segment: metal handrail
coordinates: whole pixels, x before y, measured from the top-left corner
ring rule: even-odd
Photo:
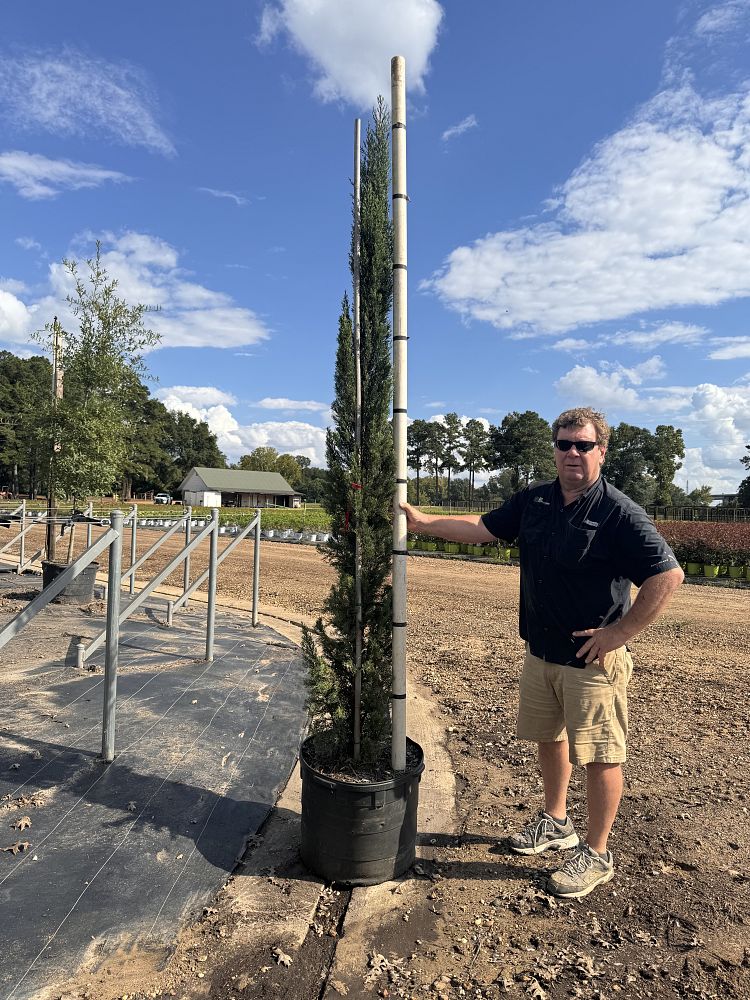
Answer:
[[[109,587],[106,628],[104,634],[107,640],[103,708],[102,741],[102,757],[107,762],[114,760],[115,742],[116,681],[117,677],[119,642],[119,612],[122,539],[122,511],[114,510],[111,517],[111,527],[94,543],[90,546],[20,612],[0,630],[0,648],[2,648],[21,632],[39,613],[92,563],[105,549],[109,548]]]
[[[136,570],[146,562],[180,527],[184,527],[186,519],[190,517],[190,514],[186,514],[178,518],[172,526],[166,530],[164,534],[138,559],[122,574],[122,583],[124,584],[129,580],[134,581]]]
[[[119,614],[119,627],[144,603],[147,598],[201,542],[212,533],[218,535],[218,510],[214,510],[211,522],[192,538],[191,542],[180,551],[173,558]],[[90,642],[88,646],[79,643],[77,647],[77,662],[80,667],[101,646],[105,639],[107,632],[102,632]],[[212,644],[207,641],[207,660],[212,659]],[[128,574],[123,574],[120,579],[120,588],[125,581]]]
[[[255,538],[256,550],[259,546],[260,518],[262,513],[257,508],[256,515],[248,524],[222,551],[217,557],[217,568],[224,560],[248,535],[251,529],[255,529]],[[185,604],[196,590],[204,583],[209,576],[209,569],[206,569],[196,580],[193,584],[186,589],[182,596],[172,603],[172,611],[177,610]],[[253,626],[257,626],[257,588],[258,570],[254,566],[253,609]]]

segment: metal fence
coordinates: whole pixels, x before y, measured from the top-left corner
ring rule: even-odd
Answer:
[[[167,625],[172,626],[174,610],[185,605],[190,596],[207,580],[208,584],[205,660],[213,661],[218,566],[240,542],[254,532],[252,596],[252,625],[258,625],[261,519],[261,510],[220,553],[218,549],[219,527],[219,510],[213,508],[210,520],[193,522],[189,510],[174,523],[140,559],[135,559],[138,522],[137,508],[133,507],[127,519],[121,510],[109,510],[107,519],[92,517],[90,506],[86,513],[72,510],[65,523],[70,527],[78,523],[86,523],[88,528],[88,547],[50,583],[21,611],[0,630],[0,649],[13,639],[105,550],[109,549],[106,592],[107,604],[105,629],[87,646],[80,642],[77,647],[77,665],[81,667],[93,652],[105,644],[105,667],[102,736],[102,757],[107,762],[114,761],[116,696],[120,630],[124,623],[180,564],[185,565],[182,596],[168,602]],[[169,538],[181,527],[185,532],[185,543],[178,553],[121,609],[121,594],[125,585],[134,596],[135,571]],[[0,512],[0,523],[19,523],[20,533],[0,550],[0,554],[20,540],[21,546],[21,569],[30,562],[23,554],[26,533],[30,528],[46,524],[46,514],[29,514],[19,505]],[[210,543],[208,568],[191,585],[189,579],[189,556],[207,537]],[[122,572],[122,552],[125,524],[129,520],[131,531],[131,566],[126,572]],[[91,529],[95,524],[107,529],[95,542],[91,541]],[[56,525],[64,523],[59,514],[53,519]],[[194,523],[200,528],[192,538],[191,529]]]
[[[712,522],[717,523],[750,522],[750,508],[736,507],[727,505],[715,506],[662,506],[650,505],[645,507],[646,512],[655,520]]]

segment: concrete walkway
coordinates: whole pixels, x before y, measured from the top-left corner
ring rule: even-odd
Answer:
[[[0,704],[0,848],[14,848],[0,853],[0,901],[4,926],[0,984],[1,1000],[22,1000],[72,975],[83,963],[123,945],[170,946],[183,925],[203,910],[227,879],[248,842],[267,817],[292,771],[306,723],[304,669],[297,647],[266,625],[253,629],[249,617],[236,612],[217,614],[214,662],[205,663],[205,609],[178,613],[173,629],[165,629],[163,603],[157,602],[123,628],[117,703],[117,757],[111,766],[100,761],[103,674],[70,666],[70,655],[40,661],[37,655],[18,667],[18,650],[14,650],[13,692],[24,691]],[[28,591],[41,585],[35,577],[0,576],[0,591]],[[43,613],[48,634],[57,609],[53,606]],[[80,631],[95,634],[90,616]],[[65,609],[65,628],[71,632],[70,610]],[[102,666],[103,652],[87,666]],[[26,631],[12,645],[25,643]],[[38,655],[39,642],[28,642]]]

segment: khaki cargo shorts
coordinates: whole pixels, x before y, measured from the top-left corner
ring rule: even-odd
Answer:
[[[518,738],[538,742],[555,742],[568,740],[570,762],[579,765],[594,763],[618,763],[626,761],[627,711],[627,686],[631,678],[633,666],[631,655],[624,646],[606,654],[604,668],[596,661],[581,668],[555,664],[536,657],[527,648],[520,684],[520,701],[516,734]]]

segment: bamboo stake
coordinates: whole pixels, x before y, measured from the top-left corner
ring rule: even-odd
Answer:
[[[355,449],[357,476],[361,479],[362,388],[360,342],[360,186],[361,162],[360,119],[355,119],[354,139],[353,258],[353,338],[355,369]],[[353,759],[359,761],[361,754],[361,692],[362,670],[362,563],[360,529],[361,497],[354,491],[354,506],[357,513],[354,520],[355,536],[355,572],[354,581],[355,603],[355,661],[353,727]]]
[[[407,531],[406,515],[399,505],[407,500],[407,229],[405,59],[397,55],[391,60],[392,128],[392,194],[393,252],[393,425],[396,478],[394,497],[392,584],[393,626],[392,648],[393,666],[392,703],[392,766],[395,771],[403,771],[406,766],[406,637],[407,627],[406,582]]]

